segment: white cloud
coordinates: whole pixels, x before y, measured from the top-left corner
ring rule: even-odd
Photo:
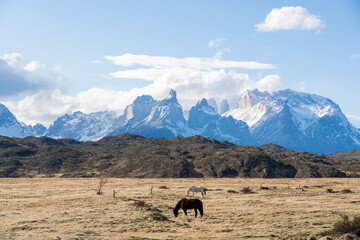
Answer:
[[[360,57],[360,53],[356,54],[352,54],[350,58],[352,60],[359,59]]]
[[[258,82],[253,81],[247,74],[239,73],[232,70],[228,71],[222,70],[214,70],[216,71],[190,72],[178,75],[179,72],[170,73],[162,76],[147,86],[142,88],[135,88],[128,91],[116,91],[94,88],[81,92],[74,96],[69,96],[63,93],[59,90],[43,90],[33,95],[29,96],[18,102],[10,101],[4,103],[15,115],[20,120],[28,124],[33,125],[37,123],[41,123],[48,127],[57,118],[65,114],[70,114],[75,111],[81,111],[85,113],[89,113],[106,110],[115,112],[120,115],[126,106],[132,103],[137,96],[148,94],[159,100],[166,96],[171,88],[176,89],[178,98],[184,109],[188,109],[202,98],[208,98],[235,100],[243,90],[258,88],[270,90],[281,83],[281,78],[277,75],[266,76]]]
[[[28,124],[33,124],[40,123],[44,124],[48,126],[59,116],[70,112],[78,107],[76,102],[73,97],[63,95],[60,90],[42,90],[37,93],[27,97],[17,102],[10,101],[2,103],[8,107],[13,114],[20,120]]]
[[[306,87],[306,83],[305,82],[301,82],[297,84],[296,83],[296,88],[300,91],[305,91]]]
[[[224,53],[226,52],[230,52],[230,49],[228,48],[224,48],[216,52],[216,53],[214,57],[215,58],[221,58]]]
[[[179,58],[164,56],[134,55],[136,54],[125,54],[120,56],[105,56],[105,59],[112,61],[116,65],[127,67],[135,65],[140,65],[148,67],[159,68],[185,68],[197,70],[204,70],[215,69],[238,68],[255,70],[257,69],[261,70],[270,69],[275,69],[275,65],[263,63],[248,61],[245,62],[241,61],[225,61],[218,58],[205,58],[195,57]]]
[[[255,86],[261,90],[271,90],[279,86],[282,82],[282,78],[278,75],[268,75],[266,76],[255,83]]]
[[[0,59],[4,61],[8,64],[9,67],[16,69],[23,69],[25,66],[25,59],[21,54],[17,53],[13,53],[9,54],[5,54],[2,56],[0,56]]]
[[[75,111],[81,111],[85,113],[89,113],[106,110],[110,111],[114,111],[120,114],[124,107],[132,102],[136,98],[135,93],[129,92],[114,91],[95,88],[94,88],[81,92],[74,96],[65,95],[60,89],[52,90],[42,90],[35,94],[26,97],[19,101],[11,101],[3,102],[18,119],[28,124],[33,125],[37,123],[41,123],[48,127],[59,117],[65,114],[70,114]]]
[[[264,21],[264,22],[255,25],[257,31],[268,32],[279,30],[291,30],[295,29],[306,30],[316,30],[318,33],[325,25],[318,16],[309,13],[307,9],[299,6],[295,7],[283,7],[280,9],[276,8],[272,9],[270,13],[268,13]]]
[[[98,60],[94,60],[90,61],[90,63],[101,64],[102,62]]]
[[[273,65],[264,63],[252,62],[225,61],[219,58],[199,58],[195,57],[183,58],[150,56],[144,55],[125,54],[120,56],[106,56],[113,64],[121,66],[123,70],[103,75],[107,78],[118,79],[142,79],[150,82],[146,87],[134,88],[128,91],[119,91],[94,88],[79,93],[74,96],[70,96],[57,89],[42,90],[19,101],[8,101],[4,103],[20,120],[28,124],[41,123],[48,126],[61,115],[70,114],[75,111],[81,111],[85,113],[108,110],[121,114],[125,107],[133,102],[136,97],[145,94],[150,95],[159,100],[167,96],[171,88],[178,92],[178,98],[184,109],[188,109],[202,98],[209,98],[235,100],[244,89],[251,89],[258,88],[270,90],[282,83],[279,75],[268,75],[257,81],[252,80],[247,74],[237,72],[236,69],[242,68],[249,69],[275,69]],[[23,67],[28,66],[29,70],[41,69],[38,64],[33,63],[29,65],[24,62]]]
[[[209,41],[208,46],[210,48],[217,48],[221,46],[223,46],[223,45],[226,40],[225,38],[217,38],[213,40],[211,40]]]
[[[130,70],[123,70],[108,74],[107,77],[125,79],[143,79],[151,83],[138,91],[144,94],[149,94],[157,98],[161,98],[167,95],[170,88],[175,89],[178,93],[179,100],[185,109],[189,108],[201,98],[238,98],[239,94],[245,89],[261,88],[262,89],[270,90],[281,84],[281,77],[278,75],[269,75],[257,82],[252,80],[247,74],[239,73],[234,70],[238,68],[253,69],[272,69],[276,67],[274,65],[256,62],[247,62],[229,61],[221,60],[220,56],[212,58],[199,58],[195,57],[183,58],[165,57],[142,55],[125,54],[120,56],[106,56],[105,58],[122,67],[138,67]]]
[[[6,88],[0,89],[0,96],[8,96],[17,95],[25,92],[32,91],[36,91],[49,88],[50,86],[57,85],[61,80],[61,75],[57,68],[51,69],[47,69],[45,65],[35,61],[28,62],[25,57],[18,53],[11,53],[0,56],[0,86],[6,86]]]
[[[24,70],[30,72],[39,71],[37,70],[45,69],[45,65],[41,64],[40,63],[36,61],[33,61],[29,63],[23,67]]]

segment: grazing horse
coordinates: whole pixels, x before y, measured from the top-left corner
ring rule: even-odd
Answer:
[[[193,197],[194,195],[194,193],[197,192],[201,192],[202,196],[206,195],[206,191],[204,187],[198,186],[191,186],[187,192],[187,196],[189,196],[189,192],[192,191],[193,193]]]
[[[203,205],[201,200],[197,199],[189,199],[183,198],[178,202],[173,211],[175,217],[179,216],[178,215],[178,212],[180,208],[183,209],[184,212],[186,217],[188,217],[187,214],[187,209],[194,209],[195,213],[195,217],[197,217],[197,211],[198,209],[202,218],[203,214]]]

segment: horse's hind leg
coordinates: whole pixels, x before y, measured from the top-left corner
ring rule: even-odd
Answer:
[[[199,208],[199,211],[202,218],[203,215],[203,209],[202,204]]]

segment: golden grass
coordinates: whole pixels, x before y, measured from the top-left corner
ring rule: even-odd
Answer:
[[[243,179],[239,178],[221,179],[109,179],[104,187],[102,195],[96,195],[99,179],[54,179],[35,178],[31,179],[0,179],[0,239],[49,239],[59,236],[63,239],[79,236],[85,239],[281,239],[296,236],[310,236],[331,228],[334,222],[340,219],[340,213],[352,216],[360,213],[360,184],[358,179]],[[200,185],[210,189],[204,198],[197,192],[196,197],[202,200],[204,205],[204,218],[194,218],[194,211],[188,211],[189,218],[187,220],[181,210],[177,219],[172,215],[172,209],[180,199],[186,196],[186,191],[192,185]],[[243,194],[240,190],[248,186],[255,193]],[[353,193],[342,193],[342,189],[350,189]],[[149,194],[153,185],[153,194]],[[331,188],[335,193],[327,192]],[[113,199],[113,190],[117,191]],[[233,194],[230,190],[238,192]]]

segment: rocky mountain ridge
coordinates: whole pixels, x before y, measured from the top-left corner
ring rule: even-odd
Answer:
[[[329,153],[354,149],[360,149],[360,131],[350,124],[338,105],[326,98],[313,94],[297,92],[289,89],[273,92],[262,92],[256,89],[251,91],[247,91],[241,96],[235,109],[229,109],[229,104],[224,99],[218,109],[215,99],[210,99],[210,104],[205,98],[200,101],[188,111],[188,119],[184,119],[184,112],[177,99],[176,92],[171,89],[169,96],[159,101],[148,95],[139,96],[133,103],[125,108],[123,115],[118,116],[110,112],[100,112],[87,114],[76,112],[59,117],[48,129],[39,124],[33,127],[18,122],[15,117],[4,105],[0,105],[0,135],[15,137],[38,136],[46,136],[54,138],[71,138],[81,141],[90,141],[98,140],[106,136],[114,136],[127,133],[131,133],[154,138],[164,138],[185,137],[199,135],[220,140],[225,140],[240,145],[260,145],[274,143],[293,150],[320,153]]]

